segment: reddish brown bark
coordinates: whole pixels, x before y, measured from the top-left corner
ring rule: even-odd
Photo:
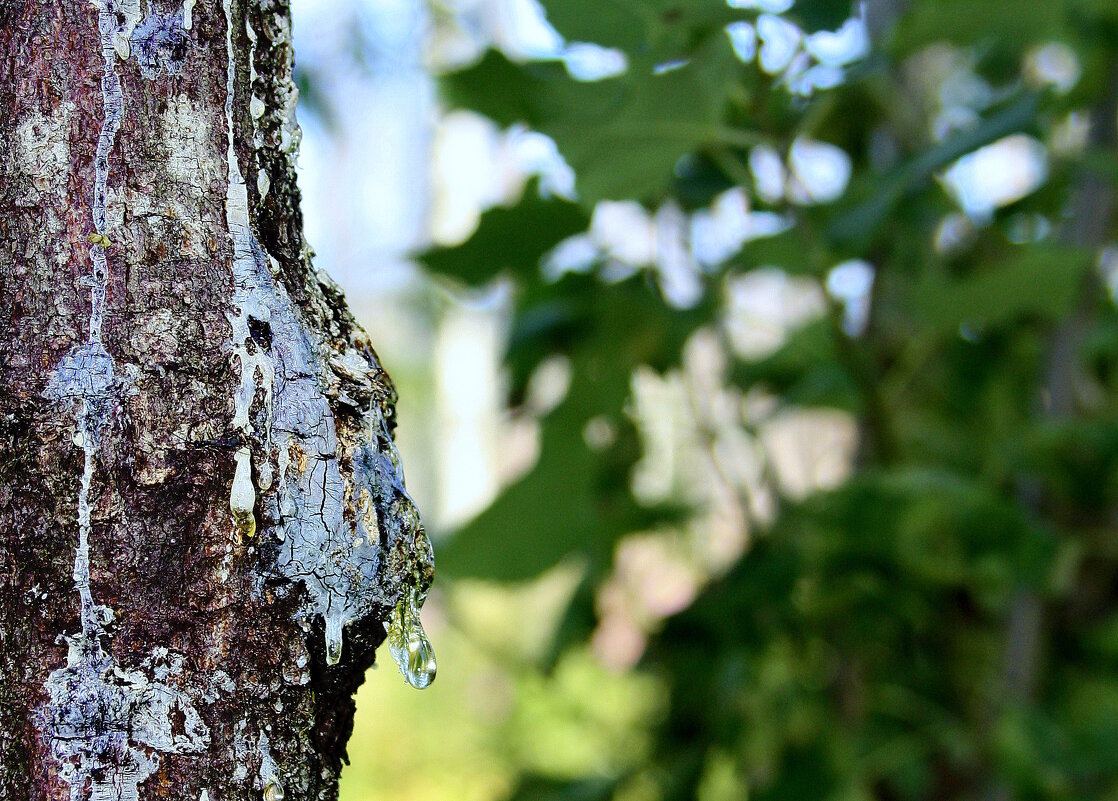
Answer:
[[[395,392],[333,282],[313,268],[302,239],[293,157],[290,22],[283,0],[143,1],[136,21],[126,0],[104,0],[102,10],[85,0],[0,0],[0,799],[116,798],[257,799],[281,785],[288,799],[333,799],[353,715],[352,697],[385,634],[383,623],[409,587],[424,591],[431,578],[430,548],[399,477],[390,436]],[[233,60],[232,138],[247,192],[252,251],[240,264],[254,266],[271,313],[248,310],[236,289],[227,95],[231,45]],[[106,259],[100,339],[113,379],[83,390],[66,377],[89,376],[98,250]],[[229,514],[236,453],[247,446],[255,498],[253,536]],[[331,602],[349,618],[340,665],[326,666],[323,613]],[[276,372],[250,380],[248,426],[234,424],[242,365],[259,354]],[[83,616],[79,512],[83,472],[89,473],[88,597]],[[104,45],[119,40],[112,63],[123,98],[118,131],[111,131]],[[109,141],[104,226],[95,221],[98,141]],[[311,448],[306,426],[329,418],[332,451]],[[247,322],[252,341],[237,342],[232,321]],[[311,356],[299,375],[290,356],[301,348]]]

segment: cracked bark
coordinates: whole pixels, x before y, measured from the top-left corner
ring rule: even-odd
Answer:
[[[401,482],[391,435],[395,391],[335,284],[312,266],[303,238],[294,176],[290,20],[285,0],[100,0],[0,0],[0,798],[16,801],[95,798],[258,799],[282,785],[287,799],[333,799],[354,712],[352,697],[385,634],[383,624],[402,597],[421,597],[431,579],[430,546]],[[270,310],[248,312],[235,292],[234,162],[247,191],[250,255]],[[95,317],[113,370],[112,390],[49,391],[67,357],[92,342]],[[229,513],[235,469],[244,460],[255,490],[254,536]],[[274,381],[261,371],[249,385],[246,425],[235,425],[242,366],[258,357],[276,370]],[[347,621],[341,664],[327,666],[323,614]],[[80,593],[79,502],[88,474],[88,586]],[[103,226],[96,223],[97,149],[108,138]],[[123,99],[118,131],[106,122],[112,95],[105,54],[113,65]],[[94,445],[81,433],[82,403],[101,408]],[[99,251],[105,258],[103,309],[92,308],[100,285],[91,263]],[[234,328],[240,318],[251,336],[238,343]],[[287,354],[306,350],[308,359],[296,366]]]

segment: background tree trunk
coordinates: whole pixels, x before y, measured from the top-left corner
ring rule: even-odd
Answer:
[[[393,613],[397,661],[411,657],[411,682],[421,686],[433,676],[433,661],[414,614],[431,579],[431,548],[405,489],[391,435],[395,391],[332,281],[313,269],[302,235],[293,165],[297,142],[289,10],[280,0],[0,0],[0,799],[333,799],[354,711],[352,700]]]

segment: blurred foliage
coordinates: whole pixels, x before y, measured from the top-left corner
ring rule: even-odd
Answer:
[[[492,50],[474,65],[440,79],[447,106],[481,111],[503,126],[523,123],[550,136],[576,172],[578,201],[541,197],[534,184],[513,205],[486,212],[472,240],[422,256],[430,270],[469,287],[504,278],[516,291],[508,373],[515,408],[526,396],[535,367],[556,353],[565,356],[572,371],[569,391],[541,420],[537,466],[439,548],[440,583],[524,581],[577,566],[562,619],[547,630],[547,643],[510,658],[516,676],[507,763],[488,791],[519,799],[1118,799],[1118,313],[1096,269],[1099,249],[1113,237],[1118,7],[1112,0],[887,0],[868,3],[874,47],[840,85],[801,98],[733,52],[723,27],[758,14],[710,0],[542,0],[551,21],[566,38],[622,49],[629,68],[622,75],[595,82],[572,80],[561,63],[517,63]],[[640,664],[623,677],[597,666],[587,650],[620,544],[633,532],[683,530],[705,512],[682,497],[650,501],[635,496],[630,478],[645,451],[632,411],[633,376],[638,367],[668,373],[679,365],[696,332],[715,331],[731,361],[724,378],[743,403],[757,393],[771,395],[777,411],[829,406],[853,414],[859,442],[848,478],[799,498],[771,479],[775,512],[749,515],[750,545],[737,564],[710,572],[694,601],[650,624]],[[608,281],[601,269],[554,277],[539,262],[559,242],[589,227],[596,202],[636,198],[649,209],[705,207],[729,187],[744,186],[756,204],[788,215],[792,229],[746,243],[740,253],[702,274],[703,300],[684,310],[665,301],[654,269]],[[868,326],[852,334],[837,301],[762,358],[736,354],[724,335],[727,289],[736,280],[767,264],[824,283],[833,265],[856,256],[875,267]],[[1040,189],[968,224],[968,240],[959,247],[936,245],[944,220],[961,217],[946,191],[941,171],[974,150],[1013,133],[1029,133],[1050,146],[1071,112],[1094,117],[1094,135],[1078,149],[1049,147],[1049,177]],[[784,154],[799,136],[835,143],[850,155],[854,172],[844,197],[830,204],[766,203],[756,200],[750,148],[765,143]],[[932,136],[927,93],[920,86],[927,55],[960,47],[973,77],[997,89],[957,131]],[[1071,47],[1083,72],[1069,93],[1030,82],[1022,66],[1036,46],[1056,39]],[[799,0],[785,17],[809,31],[838,28],[851,5],[837,0]],[[596,445],[584,432],[605,420],[612,435]],[[1044,220],[1037,235],[1021,236],[1021,220]],[[453,729],[447,721],[424,721],[433,730]]]

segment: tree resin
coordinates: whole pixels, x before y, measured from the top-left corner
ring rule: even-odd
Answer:
[[[273,778],[266,783],[263,794],[264,801],[283,801],[285,797],[285,793],[283,787],[277,779]]]
[[[420,606],[419,591],[413,588],[408,588],[394,610],[387,630],[390,651],[401,672],[409,684],[416,689],[423,689],[429,686],[436,676],[436,660],[432,646],[422,626],[419,612]]]
[[[254,536],[256,527],[254,518],[255,492],[251,476],[251,453],[249,447],[242,447],[235,453],[236,467],[235,474],[230,495],[230,509],[237,532],[243,538],[250,538]]]
[[[325,628],[326,652],[326,665],[331,666],[337,665],[340,661],[343,648],[343,637],[344,621],[339,613],[328,613],[324,616]]]

